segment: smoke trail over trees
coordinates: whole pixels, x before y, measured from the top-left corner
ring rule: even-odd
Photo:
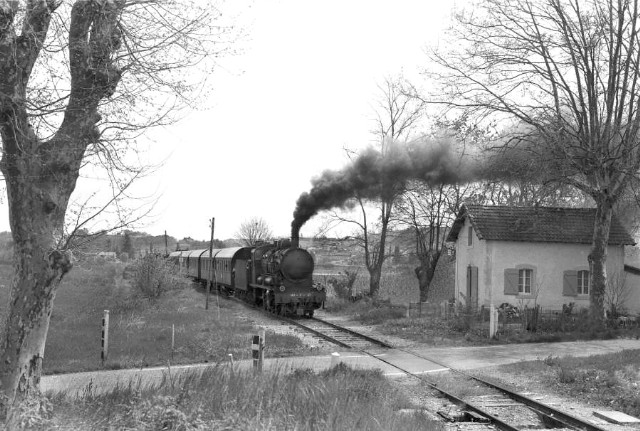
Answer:
[[[438,143],[426,140],[420,140],[404,144],[390,142],[386,151],[382,153],[374,148],[367,148],[350,164],[339,170],[326,170],[320,176],[313,179],[311,190],[302,194],[297,201],[292,224],[292,241],[298,241],[300,227],[320,211],[335,208],[345,208],[352,197],[371,198],[387,197],[402,190],[408,180],[423,180],[430,184],[470,182],[481,178],[483,169],[471,156],[463,156],[454,150],[454,146],[449,139]]]

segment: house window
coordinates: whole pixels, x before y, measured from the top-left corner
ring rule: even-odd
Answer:
[[[473,244],[473,227],[469,226],[468,229],[468,246],[472,246]]]
[[[582,271],[577,271],[577,294],[582,295],[589,295],[589,271],[585,270],[580,270]]]
[[[531,292],[531,286],[533,273],[533,269],[519,269],[518,274],[518,292],[526,294]]]

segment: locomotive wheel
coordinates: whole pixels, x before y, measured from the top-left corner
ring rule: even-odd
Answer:
[[[312,318],[314,314],[314,310],[311,310],[306,313],[310,319],[311,318]]]

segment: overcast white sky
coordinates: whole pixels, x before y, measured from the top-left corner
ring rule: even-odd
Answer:
[[[436,42],[448,23],[455,0],[255,0],[233,0],[234,9],[241,11],[240,25],[245,28],[248,37],[239,46],[243,52],[224,60],[216,76],[209,110],[192,114],[178,124],[153,133],[158,159],[170,156],[162,168],[138,186],[144,193],[160,193],[154,219],[141,226],[140,230],[153,234],[167,233],[178,238],[209,238],[208,218],[216,217],[216,239],[232,238],[241,222],[254,216],[264,218],[277,236],[288,236],[295,203],[299,195],[310,188],[310,179],[328,168],[339,168],[347,162],[343,148],[359,149],[372,142],[371,129],[378,84],[387,76],[416,76],[418,67],[425,64],[424,45]],[[7,209],[3,202],[0,220],[0,230],[8,230]],[[302,235],[312,235],[317,227],[313,220],[302,228]]]

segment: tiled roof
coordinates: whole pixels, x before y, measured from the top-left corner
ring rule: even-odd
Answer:
[[[467,216],[479,238],[484,240],[571,243],[589,244],[592,242],[596,208],[523,207],[490,206],[474,205],[463,205],[448,237],[447,241],[456,241]],[[636,243],[614,215],[611,223],[609,244],[616,245],[632,245]]]

